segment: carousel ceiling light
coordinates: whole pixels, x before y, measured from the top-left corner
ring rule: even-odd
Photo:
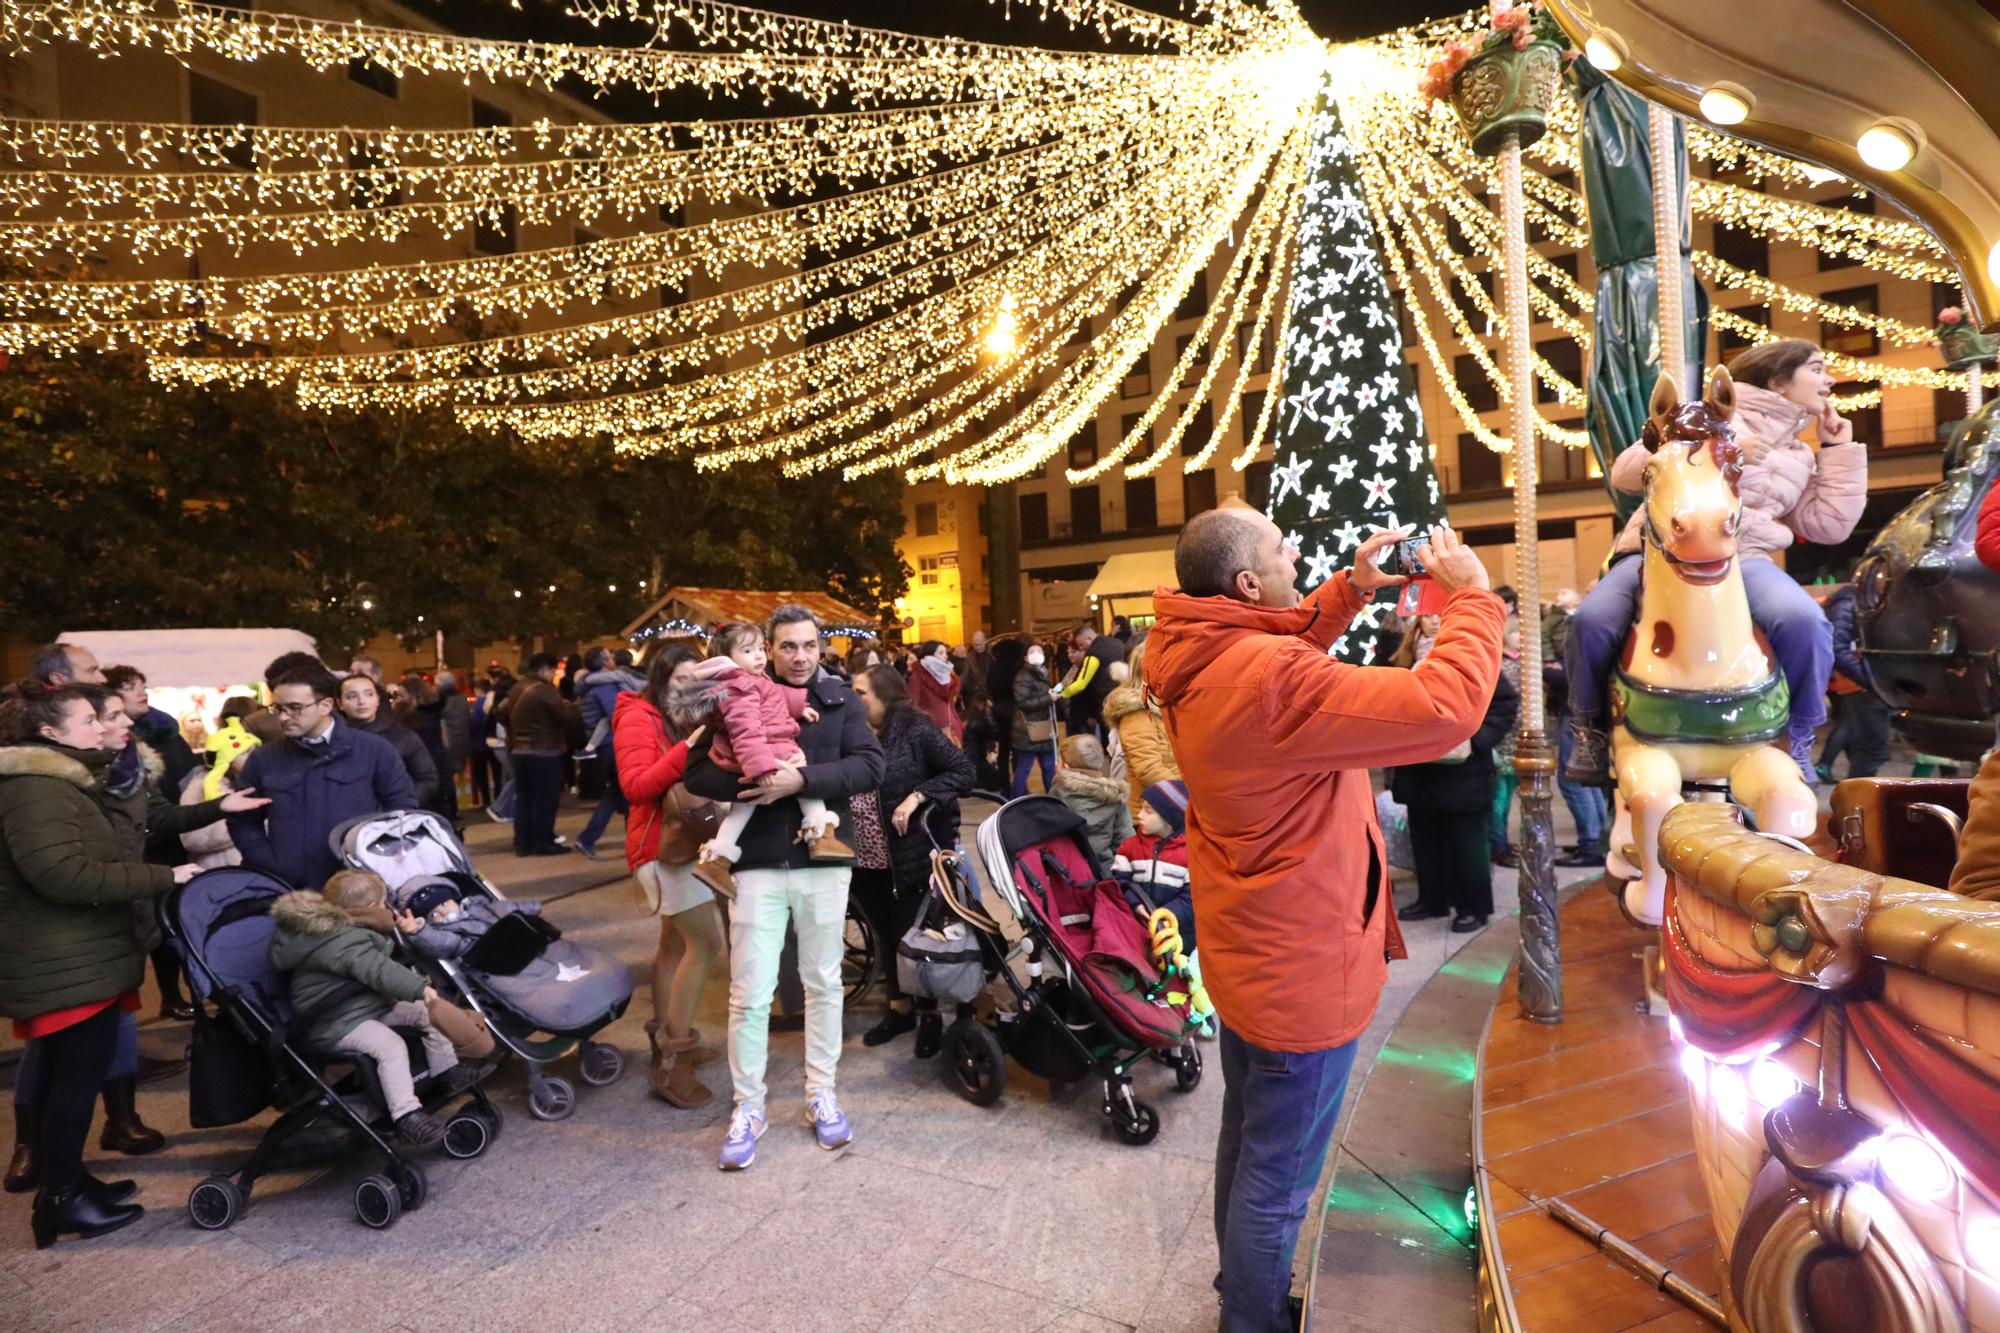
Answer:
[[[1914,159],[1920,147],[1921,131],[1903,121],[1885,121],[1872,126],[1860,135],[1856,142],[1856,148],[1863,161],[1877,170],[1888,172],[1902,171]]]
[[[1909,1133],[1893,1133],[1884,1137],[1877,1157],[1883,1175],[1898,1192],[1922,1199],[1939,1199],[1950,1190],[1953,1179],[1952,1169],[1942,1153],[1923,1139]]]
[[[1699,99],[1699,109],[1704,118],[1717,126],[1732,126],[1745,122],[1754,106],[1754,98],[1749,91],[1736,84],[1724,82],[1716,84],[1705,91]]]
[[[1584,53],[1590,64],[1600,71],[1608,74],[1617,71],[1625,62],[1627,51],[1624,41],[1610,30],[1601,29],[1589,35],[1584,44]]]

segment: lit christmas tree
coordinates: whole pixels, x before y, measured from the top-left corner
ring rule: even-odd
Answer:
[[[1385,278],[1371,212],[1331,92],[1325,92],[1315,113],[1300,226],[1297,268],[1284,344],[1284,394],[1277,411],[1269,514],[1304,556],[1303,583],[1308,592],[1351,563],[1355,547],[1377,531],[1408,526],[1417,536],[1446,517],[1411,371],[1404,360],[1398,307]],[[1378,628],[1393,611],[1393,591],[1364,609],[1330,652],[1341,660],[1364,664],[1374,659]]]

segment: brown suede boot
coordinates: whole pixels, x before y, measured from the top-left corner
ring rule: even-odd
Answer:
[[[707,1104],[713,1097],[713,1092],[701,1083],[688,1056],[695,1046],[694,1035],[680,1039],[668,1037],[662,1029],[651,1034],[654,1039],[654,1058],[648,1070],[649,1085],[654,1095],[670,1105],[683,1109],[693,1109]]]
[[[808,845],[810,858],[813,862],[832,863],[851,863],[856,858],[853,849],[838,838],[833,828],[829,827],[816,837],[800,839]]]
[[[688,1034],[694,1043],[686,1057],[691,1064],[698,1067],[714,1062],[722,1058],[722,1050],[702,1043],[700,1030],[691,1027]]]
[[[4,1188],[6,1193],[24,1193],[38,1188],[40,1181],[40,1165],[38,1151],[38,1116],[34,1105],[16,1104],[14,1108],[15,1126],[15,1140],[11,1160],[4,1179]]]
[[[737,890],[729,862],[717,857],[704,856],[693,865],[691,872],[693,877],[724,899],[732,902],[736,899]]]

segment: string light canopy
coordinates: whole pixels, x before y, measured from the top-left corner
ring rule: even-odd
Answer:
[[[1493,449],[1511,448],[1467,401],[1453,357],[1467,353],[1504,404],[1510,389],[1492,354],[1505,322],[1488,284],[1500,234],[1490,162],[1473,156],[1451,114],[1418,91],[1430,54],[1478,13],[1330,50],[1286,0],[1185,0],[1169,15],[1110,0],[1036,0],[1017,20],[1068,25],[1075,49],[922,36],[702,0],[561,0],[607,44],[507,41],[188,0],[4,0],[0,28],[11,51],[75,47],[109,59],[150,53],[208,67],[279,61],[324,75],[362,66],[396,76],[713,102],[714,118],[606,122],[587,113],[500,126],[367,128],[0,119],[0,351],[138,348],[162,383],[286,385],[314,408],[452,409],[464,423],[550,444],[609,437],[628,453],[685,452],[710,469],[775,459],[796,476],[832,469],[991,484],[1040,470],[1120,392],[1205,274],[1207,307],[1136,424],[1077,483],[1117,469],[1144,476],[1179,454],[1204,467],[1234,426],[1264,334],[1291,304],[1309,116],[1322,78],[1335,88],[1391,283],[1401,290],[1415,342],[1464,428]],[[1943,251],[1914,223],[1805,198],[1824,173],[1690,124],[1696,215],[1910,279],[1949,280]],[[1527,218],[1536,235],[1573,248],[1586,243],[1573,104],[1565,94],[1527,163]],[[1699,272],[1717,290],[1915,348],[1932,334],[1696,254]],[[1530,252],[1531,310],[1589,352],[1592,298],[1554,259]],[[1859,385],[1965,386],[1963,373],[1828,359]],[[1584,389],[1540,356],[1534,376],[1559,405],[1581,407]],[[1228,458],[1241,470],[1270,435],[1276,391]],[[1774,337],[1733,303],[1717,325],[1749,341]],[[499,228],[529,237],[529,247],[484,254],[470,242]],[[1544,438],[1576,448],[1585,432],[1539,419]],[[1292,348],[1279,339],[1269,373],[1278,384]],[[1206,439],[1185,440],[1219,394]]]

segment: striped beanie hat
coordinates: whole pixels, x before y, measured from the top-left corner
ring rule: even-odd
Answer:
[[[1184,833],[1189,798],[1185,783],[1178,779],[1167,779],[1149,786],[1141,793],[1141,800],[1163,818],[1176,835]]]

